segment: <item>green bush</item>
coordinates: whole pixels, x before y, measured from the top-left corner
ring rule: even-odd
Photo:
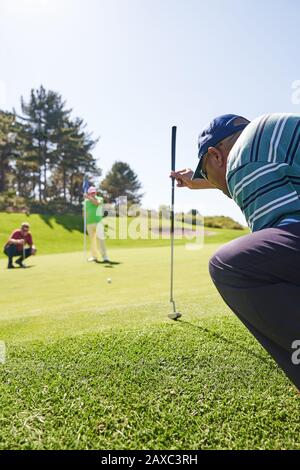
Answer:
[[[204,222],[205,227],[214,228],[234,229],[235,230],[242,230],[246,229],[242,225],[231,218],[230,217],[222,216],[209,216],[205,217]]]
[[[179,222],[184,222],[188,224],[193,224],[202,225],[204,222],[204,226],[210,228],[227,229],[242,230],[246,229],[242,225],[231,218],[226,216],[203,216],[199,214],[193,214],[191,213],[187,214],[179,213],[175,215],[175,219]]]
[[[72,215],[76,215],[81,214],[82,210],[82,205],[76,205],[66,202],[62,198],[58,198],[47,202],[32,201],[29,206],[30,208],[30,212],[34,214],[40,214],[55,215],[59,214],[63,215],[67,214]]]
[[[24,197],[17,196],[15,192],[11,191],[7,191],[9,192],[1,193],[0,196],[0,212],[17,213],[29,213],[29,207],[27,202]]]
[[[46,202],[39,202],[39,201],[18,196],[14,191],[8,191],[0,194],[0,212],[12,213],[37,214],[57,215],[58,214],[63,215],[68,214],[73,215],[77,215],[81,214],[82,210],[82,206],[77,204],[77,205],[66,202],[61,198],[54,199],[50,201]]]

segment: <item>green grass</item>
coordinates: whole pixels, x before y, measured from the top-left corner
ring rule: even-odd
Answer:
[[[9,235],[14,229],[19,227],[23,221],[28,221],[30,224],[35,244],[36,244],[40,254],[67,253],[78,251],[83,249],[83,225],[81,216],[51,216],[34,214],[28,217],[22,214],[14,214],[0,213],[0,246],[4,245]],[[219,229],[208,228],[205,231],[205,244],[211,244],[222,243],[243,235],[248,232],[245,230]],[[123,240],[110,240],[109,244],[111,248],[146,247],[157,247],[169,245],[169,239],[145,239],[133,240],[129,239]],[[185,244],[185,240],[176,240],[176,245],[180,245]],[[130,218],[128,223],[133,222]],[[0,256],[3,257],[1,251]]]
[[[169,273],[169,247],[109,249],[111,258],[121,264],[111,267],[86,263],[81,252],[40,256],[29,260],[32,269],[5,271],[4,259],[0,263],[1,300],[0,337],[7,345],[7,362],[0,366],[0,390],[1,410],[0,449],[288,449],[299,449],[300,426],[299,421],[300,401],[293,387],[273,362],[225,306],[211,282],[207,272],[207,261],[218,245],[208,245],[199,251],[186,251],[183,245],[176,247],[176,265],[175,288],[178,307],[184,315],[182,321],[172,322],[167,319],[170,308],[168,301]],[[113,283],[106,283],[109,276]]]

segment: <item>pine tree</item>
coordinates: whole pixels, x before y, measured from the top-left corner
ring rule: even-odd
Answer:
[[[35,158],[35,154],[32,148],[31,134],[29,130],[28,122],[21,117],[17,115],[17,129],[18,127],[16,146],[15,172],[15,176],[14,187],[18,194],[19,195],[28,199],[35,199],[35,189],[37,185],[38,164]]]
[[[42,85],[38,90],[31,89],[30,101],[26,103],[22,96],[21,101],[22,111],[26,118],[27,124],[27,133],[30,138],[30,144],[27,150],[33,164],[34,162],[37,170],[38,195],[40,201],[46,201],[48,194],[47,185],[48,173],[53,161],[55,146],[55,128],[57,128],[59,123],[63,123],[64,119],[71,113],[71,110],[66,110],[61,95],[50,90],[46,91]]]
[[[21,107],[23,115],[18,116],[15,111],[11,113],[0,112],[0,192],[9,191],[24,198],[30,204],[38,199],[40,203],[44,204],[51,201],[58,201],[63,208],[63,202],[78,205],[82,197],[82,183],[84,176],[92,179],[102,175],[92,152],[98,141],[87,131],[87,127],[83,119],[71,117],[72,110],[67,108],[60,94],[46,89],[42,86],[36,90],[32,89],[28,103],[21,97]]]
[[[111,169],[102,182],[100,187],[108,203],[117,203],[120,197],[127,197],[128,205],[135,204],[139,204],[143,196],[144,195],[139,192],[143,185],[139,182],[137,174],[132,170],[128,163],[119,161],[116,161],[113,165]]]
[[[16,121],[15,115],[11,113],[0,111],[0,192],[4,192],[12,188],[12,184],[14,177],[14,164],[15,158],[17,154],[17,141],[18,133],[20,129]]]
[[[56,141],[55,162],[53,166],[52,182],[60,193],[56,195],[62,197],[65,201],[69,200],[72,204],[75,200],[79,201],[81,194],[78,190],[82,185],[82,181],[84,176],[92,177],[101,175],[101,171],[97,166],[96,161],[90,152],[95,146],[99,139],[94,140],[91,135],[85,132],[86,125],[83,120],[78,118],[74,119],[66,118],[61,127],[56,130]]]

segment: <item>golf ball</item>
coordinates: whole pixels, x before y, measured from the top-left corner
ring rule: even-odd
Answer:
[[[107,283],[111,284],[112,281],[111,278],[107,278]]]

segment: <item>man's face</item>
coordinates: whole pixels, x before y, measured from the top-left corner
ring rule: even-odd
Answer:
[[[27,227],[21,227],[21,231],[23,236],[27,235],[29,231],[29,228]]]

